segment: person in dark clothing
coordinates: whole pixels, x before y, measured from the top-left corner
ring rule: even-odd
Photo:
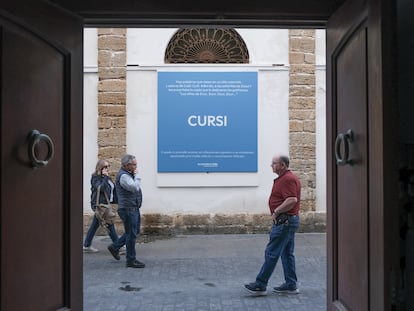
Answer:
[[[108,246],[108,249],[112,255],[116,260],[120,260],[119,250],[125,243],[126,247],[126,266],[134,268],[144,268],[145,264],[136,259],[136,248],[135,250],[136,239],[140,231],[141,220],[140,209],[142,202],[141,179],[138,175],[137,161],[134,155],[126,154],[121,161],[121,167],[117,175],[115,184],[118,197],[118,213],[124,224],[125,232],[119,239]]]
[[[92,210],[95,211],[96,209],[96,201],[98,192],[97,191],[100,186],[99,203],[107,204],[105,192],[111,203],[116,203],[116,194],[115,185],[111,179],[109,175],[109,170],[110,166],[108,162],[104,159],[99,159],[96,165],[95,171],[91,177],[91,200],[90,202]],[[99,222],[95,215],[94,216],[92,222],[88,231],[85,238],[83,245],[83,251],[88,253],[98,252],[98,249],[91,246],[94,235],[99,227]],[[114,224],[107,224],[108,233],[112,241],[114,242],[118,240],[118,236],[116,232]]]

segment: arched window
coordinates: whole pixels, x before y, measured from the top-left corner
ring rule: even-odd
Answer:
[[[249,63],[249,54],[245,42],[237,32],[233,29],[213,28],[187,28],[183,29],[179,29],[173,36],[169,42],[165,54],[165,63]]]

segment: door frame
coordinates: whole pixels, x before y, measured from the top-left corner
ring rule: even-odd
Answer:
[[[359,0],[369,8],[368,19],[368,27],[370,31],[367,44],[369,51],[382,50],[380,54],[373,53],[369,60],[369,66],[377,73],[370,78],[368,88],[369,105],[368,110],[368,160],[370,164],[368,168],[369,254],[376,254],[370,257],[369,266],[369,310],[385,310],[395,302],[392,293],[396,286],[399,266],[398,234],[398,211],[388,207],[396,206],[398,199],[398,159],[396,155],[398,150],[398,138],[396,129],[398,122],[397,110],[392,103],[396,97],[395,79],[382,79],[393,75],[395,66],[383,60],[393,58],[392,52],[381,47],[394,46],[394,20],[388,17],[388,13],[395,11],[392,0]],[[283,15],[283,9],[287,12],[294,6],[301,5],[294,0],[289,4],[278,6],[282,3],[274,4],[272,15],[267,12],[250,13],[242,10],[226,17],[227,7],[222,8],[222,14],[203,13],[201,8],[196,12],[184,11],[190,7],[185,0],[178,7],[170,8],[174,13],[163,15],[157,9],[157,2],[153,7],[149,7],[146,13],[126,13],[130,8],[123,2],[117,12],[111,13],[109,6],[101,7],[99,12],[94,11],[93,4],[81,12],[85,19],[85,27],[170,27],[174,28],[194,26],[194,25],[256,28],[311,28],[316,29],[325,28],[329,18],[341,5],[350,0],[338,1],[333,5],[326,1],[321,1],[318,9],[322,12],[318,16],[312,9],[306,8],[297,15]],[[334,142],[331,115],[327,110],[326,114],[327,122],[327,173],[335,166],[334,154],[329,146]],[[330,200],[336,199],[329,184],[330,175],[328,177],[327,188],[327,210]],[[328,230],[333,219],[327,219],[327,234],[329,239],[332,233]],[[332,251],[328,242],[327,251]],[[389,257],[390,253],[398,255]]]
[[[392,303],[393,273],[397,274],[396,258],[385,255],[391,252],[390,247],[397,248],[395,233],[398,232],[398,212],[391,207],[397,207],[398,197],[398,139],[396,130],[398,123],[397,110],[393,104],[396,98],[396,81],[388,76],[393,73],[392,64],[383,61],[394,57],[393,53],[383,47],[393,46],[394,20],[384,13],[394,11],[393,0],[359,0],[367,3],[370,8],[368,22],[370,33],[368,37],[368,48],[373,51],[378,50],[382,52],[369,60],[374,72],[369,82],[369,105],[368,109],[369,155],[368,186],[370,190],[369,199],[369,220],[370,254],[376,254],[370,258],[370,310],[383,310]],[[186,0],[177,3],[166,0],[153,1],[143,4],[125,0],[115,1],[89,0],[37,0],[38,5],[43,8],[45,1],[60,7],[82,18],[85,27],[186,27],[190,25],[260,28],[325,28],[327,21],[334,11],[346,0],[305,2],[300,0],[282,1],[263,1],[258,11],[249,4],[236,3],[231,0],[227,2],[216,0],[200,3],[203,7],[195,9],[191,2]],[[82,105],[77,104],[82,98],[71,98],[73,104],[69,119],[71,123],[79,125],[68,139],[70,143],[70,154],[67,159],[70,164],[67,169],[76,168],[71,174],[70,184],[72,204],[70,215],[71,228],[82,228],[81,193],[79,183],[82,179],[82,154],[76,146],[81,146],[82,128]],[[69,252],[73,263],[71,274],[76,284],[82,275],[82,256],[78,232],[71,241]],[[72,64],[74,75],[71,81],[82,81],[82,72],[79,67],[83,60],[75,59]],[[30,12],[22,9],[21,14],[25,15],[25,21],[29,26],[33,18]],[[327,167],[334,165],[332,157],[327,148]],[[327,145],[332,139],[332,127],[327,127]],[[70,288],[74,298],[79,295],[79,288]],[[327,191],[328,200],[333,199],[329,187]],[[82,56],[81,47],[74,47]],[[81,95],[83,90],[76,90]],[[74,207],[77,202],[79,207]]]
[[[369,66],[374,74],[369,78],[368,93],[369,100],[367,125],[369,134],[368,145],[368,187],[369,255],[369,310],[385,310],[397,302],[392,294],[396,292],[399,267],[398,228],[398,210],[386,207],[397,207],[398,197],[398,138],[396,129],[398,122],[397,110],[392,103],[395,99],[396,88],[395,80],[381,77],[394,76],[394,66],[385,60],[392,59],[392,52],[381,47],[395,46],[394,37],[394,20],[390,18],[382,18],[395,10],[390,0],[361,0],[362,5],[366,5],[369,9],[367,25],[369,31],[367,47],[372,57],[368,58]],[[218,20],[215,16],[210,16],[205,19],[201,18],[201,22],[187,16],[179,17],[173,15],[172,19],[156,16],[153,20],[141,15],[136,21],[132,21],[129,15],[124,20],[122,15],[97,17],[92,11],[85,16],[85,26],[94,27],[172,27],[176,28],[203,25],[256,28],[326,28],[327,19],[323,21],[319,19],[306,18],[295,20],[286,20],[276,18],[271,21],[265,18],[260,21],[260,17],[252,20],[244,18],[237,20]],[[332,145],[335,139],[333,131],[332,116],[327,107],[326,115],[327,119],[327,173],[332,172],[336,165]],[[328,253],[332,251],[331,247],[334,242],[331,238],[332,233],[333,219],[328,217],[327,221]],[[327,215],[329,204],[336,198],[329,182],[333,177],[329,175],[327,182]],[[383,53],[371,53],[380,49]]]

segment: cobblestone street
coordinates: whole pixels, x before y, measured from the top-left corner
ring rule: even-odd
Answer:
[[[300,295],[282,295],[273,293],[270,289],[283,283],[283,274],[280,260],[269,283],[267,296],[253,297],[243,289],[243,284],[253,281],[263,262],[265,246],[268,238],[267,234],[237,235],[182,235],[162,240],[158,240],[136,245],[138,259],[147,265],[144,269],[126,268],[124,255],[119,262],[112,258],[106,248],[110,241],[108,237],[95,237],[93,245],[99,249],[98,253],[84,254],[84,310],[171,311],[189,311],[218,310],[222,311],[269,310],[321,311],[326,309],[326,235],[322,233],[296,234],[296,261]]]

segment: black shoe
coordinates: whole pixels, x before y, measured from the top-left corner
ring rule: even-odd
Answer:
[[[126,267],[139,268],[144,268],[145,266],[145,264],[137,260],[133,260],[135,261],[128,262],[126,263]]]
[[[299,289],[295,286],[289,286],[285,283],[280,286],[272,288],[275,293],[290,294],[299,294]]]
[[[109,251],[116,260],[120,260],[119,250],[116,249],[113,245],[114,244],[112,244],[108,246],[108,249]]]
[[[266,287],[260,286],[254,282],[253,283],[245,284],[244,287],[248,292],[257,296],[262,296],[267,294]]]

